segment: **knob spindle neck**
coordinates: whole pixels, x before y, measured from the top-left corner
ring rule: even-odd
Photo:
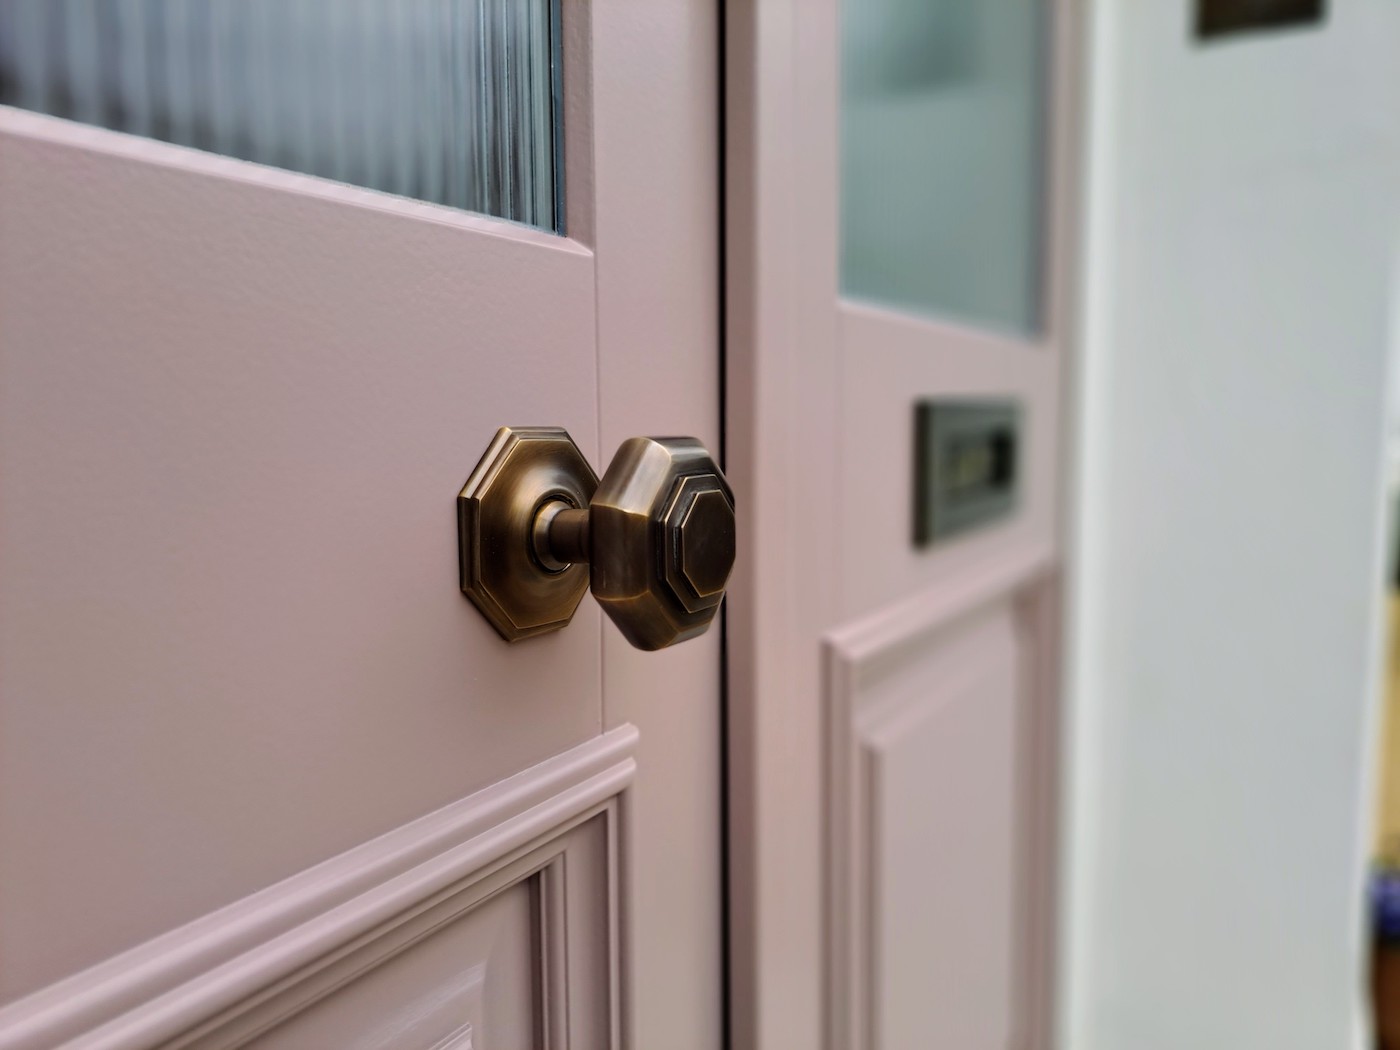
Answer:
[[[577,508],[565,501],[556,499],[547,502],[538,510],[532,529],[533,552],[538,561],[551,572],[559,572],[572,565],[590,562],[589,521],[589,509]]]

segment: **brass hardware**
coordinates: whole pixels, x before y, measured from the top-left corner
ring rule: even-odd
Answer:
[[[701,444],[693,438],[632,438],[622,444],[600,483],[564,429],[502,427],[458,497],[462,590],[508,642],[561,628],[569,622],[586,586],[633,646],[653,651],[704,633],[716,615],[735,556],[736,526],[732,493],[720,470]]]
[[[585,508],[597,487],[597,477],[565,431],[557,428],[521,427],[500,429],[458,497],[461,589],[508,642],[566,627],[588,586],[589,574],[586,564],[541,565],[534,552],[533,532],[539,510],[555,503]]]

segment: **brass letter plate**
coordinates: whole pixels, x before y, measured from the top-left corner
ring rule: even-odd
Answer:
[[[1199,38],[1206,39],[1227,34],[1244,33],[1321,22],[1324,16],[1324,0],[1197,0],[1196,34]]]
[[[1008,401],[943,400],[923,402],[916,405],[914,543],[921,548],[948,536],[987,525],[1011,515],[1016,503],[1020,462],[1020,406]]]

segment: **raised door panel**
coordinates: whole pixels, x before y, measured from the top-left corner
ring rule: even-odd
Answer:
[[[619,728],[0,1010],[0,1050],[39,1050],[57,1045],[94,1050],[260,1047],[269,1050],[467,1050],[587,1050],[617,1047],[622,1037],[621,887],[624,883],[623,803],[635,775],[636,729]]]
[[[536,949],[534,914],[538,890],[534,879],[511,885],[412,948],[381,963],[345,987],[350,994],[326,997],[244,1045],[262,1050],[292,1050],[316,1046],[360,1050],[460,1045],[476,1050],[540,1045],[540,1016],[533,953]]]
[[[832,635],[828,643],[830,819],[831,1045],[857,1050],[890,1050],[930,1046],[993,1050],[1032,1045],[1030,1033],[1043,1029],[1052,884],[1049,843],[1053,758],[1051,582],[1042,556],[1016,563],[941,594],[926,595]]]
[[[870,867],[872,1023],[876,1046],[955,1046],[973,1050],[999,1050],[1006,1046],[1013,1002],[1017,801],[1016,793],[1020,655],[1006,608],[990,613],[897,678],[871,687],[867,700],[873,708],[857,721],[868,820],[867,860]]]

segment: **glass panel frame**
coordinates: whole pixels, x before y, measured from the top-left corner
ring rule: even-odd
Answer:
[[[561,6],[559,0],[3,0],[0,4],[0,103],[564,233],[564,195]]]

